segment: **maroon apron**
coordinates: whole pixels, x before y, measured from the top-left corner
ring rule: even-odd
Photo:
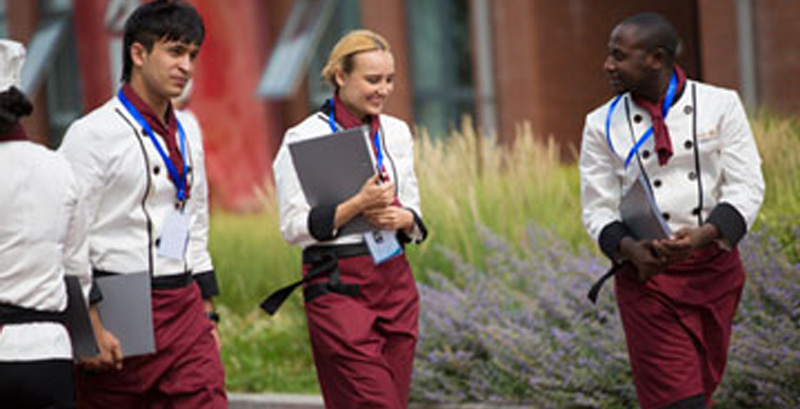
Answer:
[[[722,376],[725,368],[733,319],[740,299],[745,279],[743,267],[737,250],[729,252],[714,245],[697,251],[689,258],[673,265],[663,274],[653,277],[644,284],[640,283],[633,267],[627,263],[616,277],[616,295],[625,333],[629,356],[640,404],[643,409],[657,409],[692,396],[703,395],[710,408],[712,395]]]
[[[358,291],[356,295],[333,292],[322,294],[304,303],[315,364],[326,408],[331,409],[378,408],[389,409],[403,409],[407,406],[415,346],[417,340],[419,299],[414,278],[405,255],[402,254],[375,266],[370,255],[342,258],[338,260],[339,278],[344,285],[358,285]],[[330,276],[312,280],[306,286],[306,290],[316,284],[330,280]],[[311,264],[305,264],[303,270],[305,276],[311,268]]]
[[[182,288],[152,291],[152,303],[156,350],[154,354],[125,358],[122,371],[92,372],[81,370],[77,371],[76,382],[79,407],[85,409],[171,408],[176,409],[224,409],[228,407],[224,386],[224,371],[212,332],[213,325],[205,314],[199,288],[194,282]]]

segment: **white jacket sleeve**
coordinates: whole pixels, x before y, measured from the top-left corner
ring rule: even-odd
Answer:
[[[599,127],[592,124],[591,117],[587,117],[584,128],[579,161],[582,208],[583,209],[582,218],[590,236],[597,241],[604,227],[613,222],[620,220],[618,208],[621,195],[622,181],[618,159],[614,157],[607,144],[606,139]]]
[[[719,153],[720,173],[719,197],[715,206],[706,220],[716,226],[722,236],[720,242],[723,248],[733,248],[754,223],[764,195],[764,182],[761,170],[761,160],[742,104],[735,92],[729,91],[728,102],[720,119],[719,132],[722,143]]]
[[[89,225],[91,225],[91,216],[96,215],[102,195],[103,188],[106,184],[107,167],[101,147],[96,136],[85,125],[83,121],[77,121],[70,126],[58,151],[69,163],[84,199],[85,212],[89,217]]]
[[[410,239],[418,243],[425,239],[426,234],[426,229],[422,221],[422,214],[420,200],[418,181],[415,170],[414,157],[414,143],[412,135],[407,125],[403,121],[402,126],[402,137],[399,142],[399,147],[397,156],[399,181],[399,186],[398,191],[399,199],[403,206],[413,211],[415,218],[414,228],[409,236]]]
[[[92,281],[92,274],[89,261],[88,232],[88,219],[84,203],[84,198],[81,194],[80,189],[74,177],[70,177],[68,191],[68,208],[72,211],[69,211],[67,228],[63,248],[63,259],[65,274],[78,277],[85,298],[88,302]]]
[[[731,100],[722,122],[722,127],[720,135],[723,139],[723,148],[721,152],[722,174],[723,181],[719,202],[728,203],[737,209],[745,219],[748,228],[753,225],[764,196],[764,181],[761,169],[761,159],[743,106],[738,96],[734,96]]]
[[[291,140],[295,130],[289,129],[284,137],[283,142],[273,163],[273,172],[275,180],[276,191],[280,210],[280,229],[283,237],[289,244],[296,245],[310,240],[314,240],[309,231],[308,224],[308,217],[311,209],[306,200],[288,149],[287,141]]]
[[[191,261],[192,269],[195,274],[208,272],[213,270],[213,263],[208,248],[209,223],[208,190],[204,151],[202,145],[202,138],[198,138],[193,146],[195,151],[192,169],[192,176],[195,182],[192,187],[191,196],[190,200],[193,201],[193,210],[194,216],[190,231],[189,252],[189,257]]]

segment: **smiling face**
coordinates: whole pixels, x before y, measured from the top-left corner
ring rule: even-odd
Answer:
[[[635,93],[651,86],[652,82],[657,80],[658,72],[661,68],[662,62],[654,53],[647,50],[641,43],[638,26],[621,24],[615,27],[610,36],[608,47],[608,55],[604,64],[604,69],[608,77],[611,86],[615,93],[631,92]]]
[[[368,115],[378,115],[382,113],[386,102],[393,91],[395,73],[394,60],[390,52],[382,50],[376,50],[358,53],[352,56],[352,68],[349,73],[342,70],[337,71],[335,78],[338,89],[338,96],[352,113],[362,119]]]
[[[168,100],[179,96],[193,75],[195,64],[195,59],[199,51],[199,45],[177,41],[169,41],[159,40],[154,43],[152,49],[148,52],[145,46],[139,43],[134,43],[131,47],[131,55],[134,68],[133,72],[132,81],[139,81],[148,95],[143,97],[149,97],[155,99]]]

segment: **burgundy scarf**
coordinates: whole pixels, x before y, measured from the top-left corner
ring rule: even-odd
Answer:
[[[380,128],[379,115],[371,115],[367,116],[367,122],[363,121],[354,114],[349,111],[338,95],[334,95],[334,107],[335,111],[334,114],[336,121],[346,129],[357,127],[365,124],[369,124],[371,129],[371,135],[374,135]]]
[[[28,139],[27,135],[24,129],[21,124],[17,123],[10,131],[5,134],[0,135],[0,142],[17,141],[27,141]]]
[[[349,111],[338,95],[334,95],[334,115],[337,122],[342,125],[345,129],[349,129],[367,124],[370,126],[370,140],[373,151],[377,156],[377,148],[374,143],[373,137],[380,129],[380,124],[379,115],[369,115],[366,119],[367,122],[362,121],[362,119],[357,117],[356,115]],[[385,167],[382,167],[381,172],[383,172],[386,178],[386,173]]]
[[[661,96],[660,100],[656,103],[635,95],[633,97],[634,102],[650,114],[654,133],[655,143],[655,148],[658,155],[659,166],[665,166],[673,154],[672,146],[668,128],[662,115],[661,107],[666,96],[666,91],[665,95]],[[674,104],[681,93],[686,82],[686,76],[683,70],[676,64],[674,68],[678,83],[676,87]]]
[[[166,125],[162,120],[145,101],[140,98],[129,84],[125,84],[122,88],[122,92],[139,112],[154,132],[155,132],[163,137],[170,160],[180,174],[184,170],[183,158],[177,142],[177,126],[178,122],[171,103],[168,106],[166,114]],[[186,187],[186,199],[189,199],[190,187],[186,179],[186,175],[181,175],[184,179]],[[167,174],[174,183],[176,182],[168,171]]]
[[[336,94],[334,97],[334,114],[336,121],[346,129],[349,129],[367,124],[347,109],[345,105]],[[365,119],[367,120],[371,130],[370,135],[370,140],[373,151],[377,156],[377,147],[375,146],[373,137],[380,129],[380,124],[379,115],[370,115]],[[389,176],[384,165],[380,170],[383,175],[384,180],[389,180]],[[396,196],[393,205],[400,206],[399,200]],[[384,153],[384,161],[386,157]],[[383,147],[384,151],[385,153],[385,147]]]

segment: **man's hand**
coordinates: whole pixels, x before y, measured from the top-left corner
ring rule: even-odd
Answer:
[[[123,361],[124,357],[122,351],[121,346],[117,338],[110,332],[106,330],[103,326],[95,306],[91,306],[89,313],[99,351],[98,355],[88,358],[81,359],[79,363],[89,370],[96,371],[104,371],[112,369],[119,370],[123,369]]]
[[[706,247],[719,237],[719,231],[714,225],[707,223],[699,227],[684,228],[677,231],[670,239],[664,240],[658,240],[654,242],[654,247],[659,254],[667,258],[669,264],[670,263],[688,258],[695,250]]]
[[[219,334],[218,327],[218,322],[212,321],[213,328],[212,331],[212,337],[214,338],[216,345],[218,349],[218,352],[221,351],[221,338]],[[215,312],[213,301],[210,299],[204,299],[203,302],[204,306],[204,310],[206,314],[213,313]]]
[[[363,215],[366,221],[376,228],[391,230],[398,230],[403,229],[406,233],[410,233],[414,226],[414,215],[407,209],[396,206],[389,206],[382,208],[377,208],[364,211]]]
[[[649,280],[652,276],[662,273],[667,265],[667,260],[656,252],[653,241],[645,240],[637,241],[629,237],[625,237],[620,244],[620,253],[635,266],[639,276],[639,280],[643,283]]]

